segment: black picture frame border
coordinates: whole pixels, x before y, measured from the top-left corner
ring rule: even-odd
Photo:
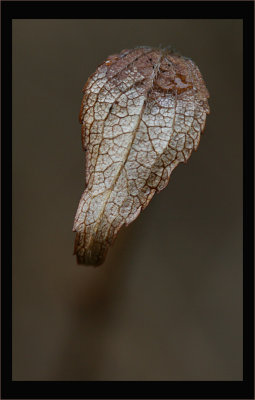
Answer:
[[[1,367],[1,398],[6,399],[36,398],[87,399],[122,398],[173,399],[254,399],[254,393],[254,252],[254,147],[254,60],[254,1],[149,1],[145,2],[141,1],[89,1],[1,1],[1,34],[2,65],[1,76],[2,80],[1,107],[2,146],[1,151],[2,200],[1,207],[2,214],[1,239],[2,248],[1,259],[1,346],[2,350]],[[243,19],[243,60],[244,72],[243,81],[244,85],[243,108],[244,115],[243,124],[243,278],[243,381],[83,381],[12,381],[12,374],[12,229],[11,225],[12,217],[11,207],[12,203],[12,56],[12,19],[25,18],[71,19],[94,18],[168,18],[172,18]]]

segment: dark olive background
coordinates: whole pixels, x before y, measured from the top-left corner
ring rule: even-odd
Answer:
[[[13,380],[242,380],[242,20],[76,20],[14,20],[13,29]],[[81,90],[88,77],[107,56],[139,45],[172,45],[184,55],[192,58],[200,68],[210,93],[209,103],[211,111],[197,152],[193,153],[188,163],[179,165],[173,173],[167,188],[153,198],[150,204],[130,226],[121,230],[103,265],[98,268],[77,266],[73,251],[74,234],[72,230],[73,219],[84,187],[84,154],[82,150],[78,117],[82,96]]]

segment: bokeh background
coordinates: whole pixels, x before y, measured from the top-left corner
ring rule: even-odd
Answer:
[[[242,380],[242,20],[87,20],[37,20],[13,20],[13,342],[13,380]],[[184,55],[192,58],[200,68],[210,93],[209,103],[211,111],[197,152],[193,153],[188,163],[179,165],[173,173],[167,188],[153,198],[150,204],[130,226],[121,230],[103,265],[97,268],[78,266],[72,253],[75,235],[72,231],[73,220],[84,185],[84,154],[82,150],[78,117],[82,96],[82,88],[89,76],[107,56],[139,45],[165,46],[171,45]]]

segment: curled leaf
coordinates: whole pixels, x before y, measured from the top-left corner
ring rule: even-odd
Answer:
[[[98,265],[104,261],[108,249],[120,228],[131,223],[148,204],[155,193],[165,188],[173,170],[180,162],[186,162],[190,156],[193,149],[197,149],[209,109],[207,99],[209,95],[199,69],[192,60],[174,53],[169,49],[162,49],[147,47],[140,47],[130,50],[123,50],[120,54],[109,56],[106,61],[97,68],[95,72],[88,80],[83,90],[84,94],[80,114],[80,121],[82,125],[82,142],[86,155],[86,188],[81,198],[75,218],[73,230],[76,231],[75,252],[79,264]]]

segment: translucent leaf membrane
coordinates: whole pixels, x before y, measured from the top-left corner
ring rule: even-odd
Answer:
[[[186,162],[194,149],[197,149],[205,124],[206,116],[209,112],[208,99],[209,95],[199,69],[192,60],[177,54],[168,49],[162,49],[147,47],[139,47],[131,50],[123,50],[120,54],[109,56],[105,62],[99,66],[95,72],[88,80],[83,90],[84,94],[80,114],[80,121],[82,125],[82,142],[86,157],[86,186],[81,198],[75,218],[73,229],[76,233],[75,252],[78,264],[99,265],[104,261],[108,248],[113,242],[120,228],[131,223],[149,203],[155,193],[165,188],[173,170],[180,162]]]

